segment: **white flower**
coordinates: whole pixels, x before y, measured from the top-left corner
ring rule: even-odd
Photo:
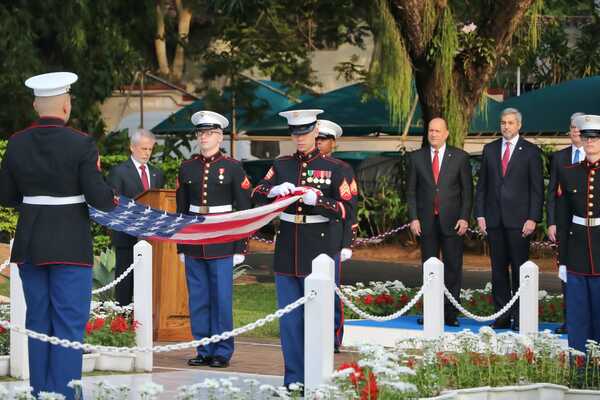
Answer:
[[[38,395],[38,399],[41,400],[65,400],[65,396],[61,394],[52,392],[45,392],[41,391]]]
[[[14,388],[13,393],[13,395],[15,400],[35,400],[35,399],[31,393],[33,389],[31,386],[21,386]]]
[[[464,26],[463,27],[461,30],[463,33],[467,34],[475,31],[477,28],[476,24],[472,23],[469,24]]]
[[[378,382],[382,385],[390,387],[398,391],[403,392],[416,392],[417,390],[416,386],[413,384],[405,382],[399,381],[390,381],[384,380],[380,382]]]
[[[74,389],[78,387],[81,388],[82,386],[82,381],[80,380],[72,380],[66,385],[70,388]]]
[[[162,385],[154,383],[155,382],[149,381],[151,382],[146,382],[140,389],[140,397],[143,399],[155,399],[158,395],[164,391],[164,389]]]
[[[548,295],[547,291],[543,290],[540,290],[538,293],[538,299],[541,300],[548,296]]]

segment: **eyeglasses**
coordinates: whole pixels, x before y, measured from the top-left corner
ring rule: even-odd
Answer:
[[[217,129],[210,129],[208,130],[200,130],[196,131],[196,135],[199,137],[204,137],[202,136],[209,137],[210,137],[215,134],[221,133],[221,131]]]

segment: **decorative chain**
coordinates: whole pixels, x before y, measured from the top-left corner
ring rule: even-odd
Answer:
[[[423,296],[424,292],[432,280],[435,274],[431,274],[424,283],[420,289],[415,295],[412,300],[407,303],[403,308],[394,313],[390,315],[384,316],[376,316],[368,313],[362,310],[355,305],[351,300],[346,297],[340,289],[336,285],[335,289],[336,293],[349,308],[361,317],[369,320],[381,322],[385,321],[389,321],[397,318],[409,311],[420,299]]]
[[[380,243],[384,239],[406,229],[410,227],[410,223],[407,223],[389,231],[383,233],[369,238],[356,238],[352,246],[352,247],[356,247]],[[549,241],[535,241],[531,242],[531,246],[535,248],[543,248],[551,249],[557,247],[556,243]],[[273,244],[274,240],[265,239],[258,236],[252,236],[251,239],[268,244]],[[480,237],[484,237],[481,231],[477,229],[473,229],[469,228],[468,232],[472,234]]]
[[[140,262],[141,258],[142,257],[138,257],[122,274],[113,281],[106,285],[100,288],[93,290],[92,293],[93,295],[101,293],[111,289],[121,282],[124,279],[133,271],[136,265]]]
[[[522,283],[519,288],[511,299],[502,309],[495,313],[489,316],[479,316],[474,314],[470,312],[466,309],[454,298],[444,284],[444,294],[453,305],[462,313],[467,317],[480,322],[484,322],[494,320],[501,316],[509,310],[519,298],[523,287],[527,286],[531,279],[528,275]]]
[[[157,352],[155,353],[182,350],[202,346],[228,339],[250,331],[277,319],[289,313],[312,299],[317,295],[316,291],[311,291],[309,294],[265,317],[241,327],[222,333],[222,334],[182,343],[159,346],[145,347],[136,346],[134,347],[124,347],[92,345],[60,338],[40,333],[12,324],[8,321],[4,320],[0,320],[0,326],[8,330],[12,330],[38,340],[67,348],[71,348],[91,352],[99,352],[122,353],[135,352],[148,353]]]

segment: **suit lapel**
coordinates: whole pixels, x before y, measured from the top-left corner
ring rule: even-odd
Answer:
[[[442,158],[439,175],[438,185],[442,180],[442,176],[445,175],[445,171],[449,168],[449,164],[451,161],[453,156],[452,151],[452,150],[447,144],[446,147],[444,154]]]
[[[428,145],[427,147],[422,149],[423,153],[423,162],[425,167],[426,173],[427,176],[432,184],[435,185],[435,181],[433,175],[432,163],[431,154],[431,149]]]
[[[497,173],[501,180],[502,178],[503,180],[502,169],[502,151],[503,139],[500,139],[495,142],[494,152],[493,150],[493,156],[495,159],[494,165],[496,165],[496,169]]]
[[[137,192],[141,193],[144,189],[141,180],[139,173],[138,173],[134,163],[133,162],[130,157],[127,165],[129,172],[131,181],[136,185],[137,191]]]
[[[156,179],[157,181],[156,169],[152,166],[149,164],[147,164],[147,165],[149,172],[149,187],[152,188],[156,188]]]

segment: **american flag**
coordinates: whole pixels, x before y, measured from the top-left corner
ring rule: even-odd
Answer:
[[[246,210],[228,213],[194,216],[170,213],[139,204],[125,196],[120,196],[119,205],[113,210],[109,212],[100,211],[90,206],[90,217],[96,222],[112,230],[124,232],[132,236],[152,240],[168,241],[185,244],[202,244],[225,243],[242,239],[248,237],[275,218],[286,208],[301,198],[301,193],[279,198],[267,205]]]

